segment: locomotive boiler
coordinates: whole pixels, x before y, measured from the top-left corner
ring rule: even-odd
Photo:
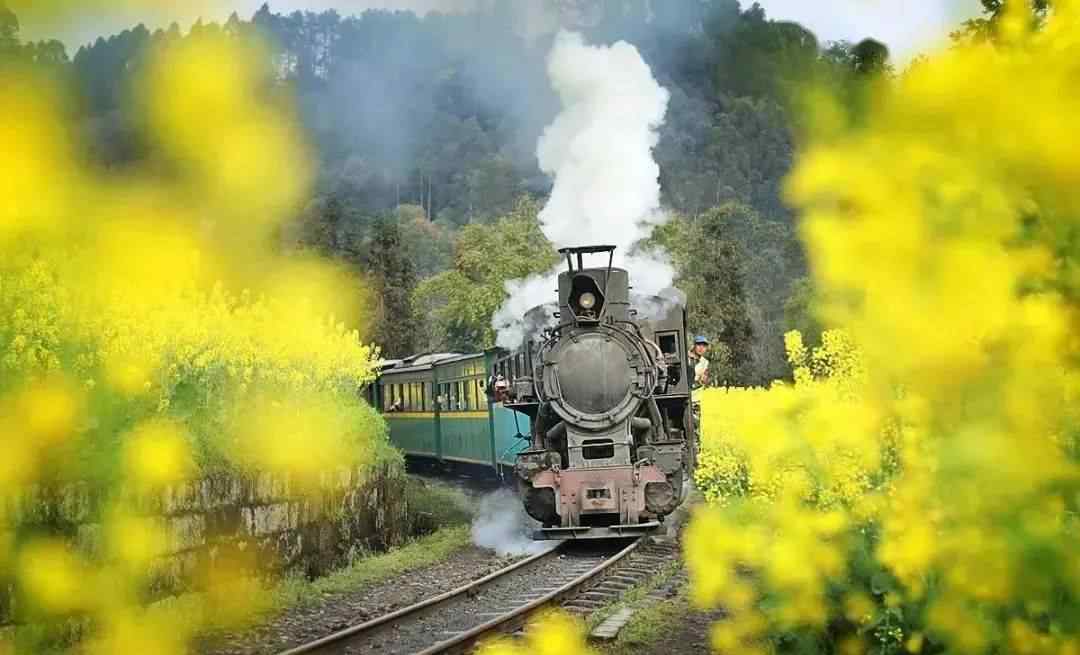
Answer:
[[[509,379],[504,406],[531,417],[530,447],[517,455],[514,470],[526,512],[543,525],[534,535],[537,539],[570,539],[632,536],[652,532],[683,500],[696,457],[697,431],[692,410],[687,365],[686,314],[684,300],[675,296],[631,297],[630,272],[612,266],[615,247],[607,246],[560,249],[568,268],[558,276],[558,311],[546,310],[555,323],[526,338],[522,348],[524,364]],[[584,268],[585,255],[607,254],[607,266]]]

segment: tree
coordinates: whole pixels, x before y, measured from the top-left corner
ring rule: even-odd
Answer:
[[[722,233],[718,212],[711,212],[695,218],[680,216],[654,231],[652,242],[662,246],[671,256],[677,272],[675,285],[686,294],[689,328],[692,333],[707,335],[712,342],[710,379],[721,384],[740,384],[749,358],[749,344],[752,334],[746,310],[743,275],[737,245]]]
[[[727,13],[706,22],[706,38],[712,38],[711,51],[713,93],[783,99],[788,97],[794,87],[810,79],[819,56],[818,41],[812,32],[795,23],[768,20],[763,9],[756,2],[750,9],[741,13],[732,27]]]
[[[764,219],[745,203],[730,202],[693,216],[679,215],[655,232],[652,242],[665,248],[671,256],[677,272],[676,286],[687,294],[690,330],[712,338],[712,380],[731,385],[763,384],[786,374],[782,335],[788,328],[783,303],[790,294],[791,281],[805,273],[805,263],[792,228],[785,222]]]
[[[803,277],[798,279],[792,284],[791,293],[784,304],[785,325],[788,330],[797,330],[807,344],[819,344],[824,327],[818,320],[814,312],[814,289],[810,277]]]
[[[413,311],[411,300],[417,281],[415,271],[405,252],[399,227],[394,217],[379,217],[372,226],[372,234],[367,248],[365,269],[370,273],[379,303],[375,311],[376,317],[372,341],[381,345],[385,357],[405,357],[414,353],[418,328],[418,317]]]
[[[13,53],[19,48],[20,44],[19,34],[20,30],[20,25],[17,16],[9,9],[4,5],[0,5],[0,55]]]
[[[541,230],[537,218],[539,205],[528,198],[522,198],[510,213],[489,225],[468,225],[459,232],[455,248],[453,268],[426,280],[419,285],[414,296],[417,314],[429,318],[425,340],[429,350],[477,351],[494,345],[495,336],[491,323],[493,315],[506,299],[505,282],[552,270],[559,258]]]
[[[852,50],[852,65],[856,73],[862,75],[877,75],[888,71],[889,61],[889,50],[883,43],[869,38],[858,43]]]
[[[412,263],[418,278],[423,279],[433,276],[450,268],[453,260],[454,234],[452,227],[442,222],[433,222],[428,220],[423,209],[415,205],[401,205],[396,213],[402,236],[402,243],[407,257]]]
[[[138,118],[119,109],[146,54],[183,39],[264,37],[268,45],[268,89],[295,94],[298,116],[315,147],[317,179],[293,239],[388,284],[381,332],[392,342],[391,323],[410,323],[397,290],[403,287],[432,322],[421,347],[475,349],[491,343],[490,315],[504,298],[503,282],[533,272],[548,262],[549,249],[535,223],[535,202],[514,205],[522,192],[541,198],[550,191],[550,180],[537,168],[536,140],[558,110],[558,97],[548,83],[545,60],[551,36],[528,36],[513,28],[523,1],[496,0],[464,14],[371,10],[355,17],[305,11],[279,14],[264,3],[248,21],[232,14],[223,27],[199,22],[184,36],[176,23],[151,35],[141,26],[97,41],[77,52],[72,70],[84,96],[92,153],[107,165],[137,165],[152,153],[153,144],[140,142]],[[801,253],[792,238],[793,215],[781,199],[781,184],[791,167],[800,111],[792,111],[792,91],[811,81],[836,80],[840,106],[856,121],[888,68],[888,50],[872,41],[821,48],[814,34],[797,24],[770,19],[758,3],[743,9],[737,0],[537,0],[596,42],[625,39],[637,46],[659,82],[673,94],[656,150],[665,205],[685,214],[686,243],[699,243],[684,274],[703,294],[695,314],[731,349],[732,380],[759,380],[773,369],[772,331],[784,325],[782,301],[791,282],[802,274]],[[0,42],[15,40],[17,21],[9,12],[0,16]],[[37,44],[32,55],[46,63],[62,58],[55,46]],[[726,328],[702,313],[719,303],[733,319]],[[741,297],[722,287],[726,278],[739,279]],[[393,345],[394,354],[402,354],[414,346],[406,339]],[[722,224],[712,236],[703,233],[710,221]],[[700,268],[715,255],[716,269]],[[512,240],[522,234],[532,235],[521,245]],[[410,293],[420,278],[423,292]],[[753,339],[739,332],[749,324]]]
[[[53,39],[50,40],[27,44],[25,47],[28,55],[28,59],[35,64],[55,70],[64,66],[70,62],[64,44],[59,41]]]
[[[958,30],[949,35],[956,42],[972,40],[977,41],[995,40],[997,36],[999,23],[1006,14],[1006,0],[981,0],[983,16],[965,21]],[[1052,0],[1025,0],[1024,4],[1031,8],[1031,26],[1038,29],[1044,24],[1052,7]]]
[[[661,182],[666,201],[672,206],[693,215],[724,203],[733,201],[751,205],[765,215],[785,220],[791,213],[781,200],[780,187],[792,161],[794,150],[793,138],[784,109],[775,99],[720,97],[711,105],[712,115],[705,119],[709,103],[677,93],[672,99],[669,117],[656,153],[661,169]]]

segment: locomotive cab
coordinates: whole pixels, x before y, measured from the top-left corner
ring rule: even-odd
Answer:
[[[628,271],[613,267],[614,246],[561,249],[569,268],[559,276],[558,325],[547,330],[534,349],[530,379],[515,382],[519,402],[506,406],[531,415],[533,428],[530,448],[517,456],[515,470],[526,511],[544,525],[535,536],[544,539],[628,536],[651,532],[682,502],[687,469],[694,460],[689,392],[681,372],[685,365],[685,305],[676,299],[653,298],[647,301],[649,316],[640,318],[632,307]],[[608,254],[607,267],[584,268],[584,254]]]

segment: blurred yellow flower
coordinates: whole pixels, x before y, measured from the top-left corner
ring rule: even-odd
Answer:
[[[80,156],[86,149],[63,107],[76,105],[60,83],[16,66],[0,66],[0,194],[0,447],[0,572],[26,603],[28,618],[47,626],[78,612],[94,627],[85,646],[88,653],[185,653],[195,630],[241,624],[262,606],[255,561],[221,558],[186,582],[206,591],[196,620],[143,606],[163,567],[163,554],[177,549],[175,524],[137,509],[154,507],[170,489],[203,474],[207,465],[242,473],[256,468],[311,481],[327,470],[375,462],[386,451],[385,426],[357,392],[375,379],[376,348],[362,342],[369,296],[362,283],[335,264],[281,252],[276,230],[297,211],[311,181],[310,155],[282,89],[273,89],[266,52],[254,37],[209,34],[151,46],[134,74],[129,113],[148,149],[138,171],[105,170]],[[38,522],[39,501],[51,509],[56,490],[78,482],[93,493],[64,499],[57,513],[66,530],[71,517],[89,513],[94,523],[81,527],[71,544],[8,538],[24,521]],[[61,20],[77,4],[55,1],[14,4],[22,17]]]
[[[79,389],[61,378],[53,377],[45,381],[33,383],[15,396],[11,410],[16,419],[13,427],[40,447],[56,444],[72,436],[83,417],[83,401]]]
[[[532,621],[525,630],[525,639],[523,645],[505,641],[500,641],[483,646],[480,650],[481,655],[589,655],[594,652],[586,646],[583,627],[579,620],[560,612],[552,612]]]
[[[136,484],[146,487],[154,487],[182,481],[193,472],[193,462],[188,440],[182,427],[175,422],[161,419],[152,419],[139,425],[127,435],[125,449],[125,461],[129,478]]]
[[[90,609],[94,602],[94,577],[88,564],[80,559],[69,547],[58,541],[40,540],[24,545],[19,552],[17,569],[18,579],[32,605],[32,609],[50,614],[61,615]]]

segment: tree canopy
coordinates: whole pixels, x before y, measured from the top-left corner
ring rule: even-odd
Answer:
[[[17,16],[0,10],[0,54],[33,65],[48,65],[75,82],[90,155],[110,167],[136,168],[152,157],[155,144],[146,137],[132,92],[153,53],[193,39],[245,39],[258,34],[267,45],[263,62],[268,102],[290,98],[317,157],[316,184],[287,236],[364,274],[380,297],[373,337],[390,356],[405,356],[412,349],[477,349],[492,343],[490,316],[502,298],[504,281],[546,268],[551,253],[534,220],[552,182],[537,169],[535,142],[559,108],[545,71],[552,33],[522,33],[521,2],[498,0],[461,14],[371,10],[349,17],[335,11],[278,13],[265,3],[249,20],[233,13],[224,24],[199,20],[186,31],[177,24],[153,31],[141,24],[82,46],[70,60],[59,42],[21,43]],[[824,80],[847,92],[847,104],[857,112],[866,104],[865,80],[891,73],[887,48],[877,42],[823,44],[802,25],[771,19],[760,5],[741,6],[737,0],[546,0],[538,7],[556,23],[583,32],[590,42],[630,41],[672,97],[656,150],[664,206],[678,215],[668,232],[659,235],[680,265],[680,280],[690,291],[692,329],[711,334],[730,349],[731,380],[762,380],[782,372],[783,307],[796,281],[806,276],[804,257],[793,239],[794,217],[782,198],[781,184],[791,167],[800,126],[793,111],[807,82]],[[991,20],[1001,8],[987,5]]]
[[[462,229],[458,237],[452,267],[422,282],[417,289],[415,296],[418,312],[427,318],[427,349],[464,350],[494,346],[495,334],[491,324],[492,316],[507,297],[505,286],[506,282],[549,271],[558,261],[555,251],[541,231],[537,218],[539,207],[535,201],[523,197],[511,212],[489,225],[469,225]]]

